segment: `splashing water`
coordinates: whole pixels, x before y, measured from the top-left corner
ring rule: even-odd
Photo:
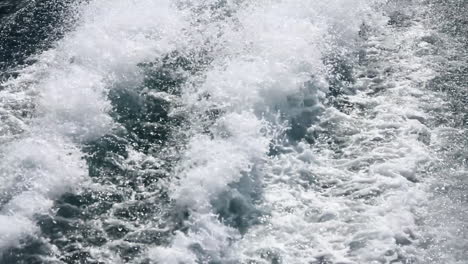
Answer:
[[[462,2],[333,0],[329,1],[234,1],[98,0],[67,4],[58,11],[43,14],[43,6],[57,6],[55,1],[41,1],[34,5],[5,3],[10,14],[3,15],[0,45],[2,80],[0,89],[0,263],[342,263],[467,263],[466,156],[466,50],[463,22],[466,6]],[[27,27],[25,16],[48,24],[51,30],[27,37],[13,33],[13,28]],[[28,43],[15,55],[11,43]]]

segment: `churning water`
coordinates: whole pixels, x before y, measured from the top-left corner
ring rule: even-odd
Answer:
[[[422,263],[457,264],[468,263],[468,3],[463,0],[438,1],[434,0],[173,0],[0,1],[0,264],[116,264],[120,263],[157,264],[311,264]]]

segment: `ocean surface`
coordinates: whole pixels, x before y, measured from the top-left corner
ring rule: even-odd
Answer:
[[[468,1],[462,0],[23,0],[0,0],[0,264],[417,264],[468,264]]]

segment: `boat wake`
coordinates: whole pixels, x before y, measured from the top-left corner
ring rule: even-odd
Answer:
[[[466,263],[468,240],[466,205],[466,91],[467,69],[463,4],[432,1],[381,1],[341,0],[306,2],[297,0],[244,2],[240,1],[99,0],[65,4],[43,15],[46,6],[57,6],[53,0],[30,5],[9,7],[11,14],[2,16],[0,51],[2,79],[0,89],[0,263],[266,263]],[[34,19],[54,29],[26,37],[14,33],[14,28],[28,28]],[[27,48],[12,49],[11,43],[29,43]]]

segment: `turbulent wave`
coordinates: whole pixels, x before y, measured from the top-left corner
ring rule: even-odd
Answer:
[[[321,1],[280,0],[242,1],[97,0],[60,3],[45,1],[0,4],[1,17],[0,64],[2,80],[0,88],[0,263],[336,263],[466,263],[467,252],[466,201],[466,56],[466,5],[461,1],[379,1],[343,0]]]

